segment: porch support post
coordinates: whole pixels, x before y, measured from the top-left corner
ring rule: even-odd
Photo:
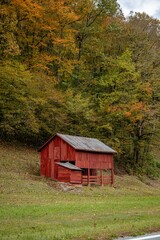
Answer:
[[[88,159],[88,186],[90,186],[90,159]]]
[[[101,170],[101,186],[105,185],[104,184],[103,177],[103,170]]]
[[[90,186],[90,168],[88,168],[88,186]]]
[[[83,184],[83,179],[82,170],[81,173],[81,184]]]
[[[114,184],[114,167],[113,160],[112,158],[112,162],[111,175],[111,186],[115,185]]]

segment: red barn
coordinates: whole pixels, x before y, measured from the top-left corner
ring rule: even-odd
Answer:
[[[59,181],[64,182],[74,183],[86,185],[95,184],[114,184],[114,172],[113,155],[115,151],[97,139],[75,136],[66,135],[57,133],[57,134],[53,136],[39,149],[41,157],[40,168],[40,172],[41,176],[45,176]]]

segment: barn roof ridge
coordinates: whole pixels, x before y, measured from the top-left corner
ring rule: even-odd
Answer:
[[[99,140],[95,138],[84,137],[78,136],[67,135],[67,134],[56,133],[55,135],[51,137],[48,141],[41,146],[38,151],[40,151],[56,136],[60,137],[63,140],[71,146],[76,150],[83,151],[97,152],[108,153],[115,153],[117,152]]]

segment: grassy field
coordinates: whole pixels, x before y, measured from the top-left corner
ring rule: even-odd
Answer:
[[[83,187],[80,192],[73,191],[67,192],[62,191],[59,184],[53,181],[38,176],[39,164],[39,157],[37,152],[33,149],[1,143],[0,150],[0,179],[1,193],[0,202],[1,206],[0,217],[0,239],[5,240],[25,239],[26,240],[67,240],[72,239],[79,240],[92,239],[101,240],[112,239],[118,236],[142,234],[148,232],[160,231],[160,182],[157,180],[152,180],[146,179],[142,182],[135,177],[131,176],[116,176],[115,187]]]

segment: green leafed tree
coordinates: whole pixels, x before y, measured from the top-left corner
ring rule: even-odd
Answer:
[[[22,140],[24,142],[30,142],[36,143],[38,138],[39,143],[43,139],[47,138],[51,134],[56,131],[58,126],[62,125],[63,127],[63,122],[65,122],[65,113],[63,113],[62,107],[63,99],[62,94],[55,89],[55,81],[48,78],[44,75],[32,73],[28,70],[26,65],[20,63],[15,61],[3,61],[0,67],[1,73],[0,86],[1,84],[0,93],[0,121],[1,137],[9,139],[9,138]]]
[[[0,93],[1,99],[0,97],[1,111],[1,130],[2,134],[12,135],[27,134],[30,132],[37,132],[39,127],[39,126],[34,114],[35,102],[31,95],[29,90],[29,86],[32,81],[32,74],[27,70],[25,66],[19,63],[14,61],[15,62],[6,61],[1,64],[1,86]]]
[[[103,135],[110,139],[112,143],[118,151],[120,162],[123,158],[123,164],[126,163],[126,170],[129,166],[137,169],[145,166],[150,143],[150,137],[154,134],[157,112],[151,103],[152,101],[152,86],[147,82],[143,82],[140,76],[140,73],[136,71],[136,66],[132,59],[132,53],[130,50],[126,50],[123,54],[114,61],[110,62],[108,73],[98,81],[98,92],[97,99],[99,114],[101,114],[103,124],[101,125],[100,129]]]

